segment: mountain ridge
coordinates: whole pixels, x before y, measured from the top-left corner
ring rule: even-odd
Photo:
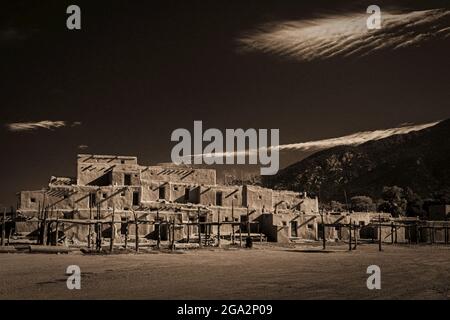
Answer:
[[[418,131],[395,135],[378,140],[369,141],[357,146],[339,146],[317,152],[279,171],[276,175],[262,177],[263,185],[276,189],[287,189],[297,191],[304,191],[319,196],[320,200],[327,201],[334,200],[343,201],[346,193],[348,197],[359,195],[365,195],[375,198],[380,198],[383,186],[391,186],[396,185],[404,188],[408,187],[418,194],[423,197],[430,197],[433,193],[450,188],[450,118],[431,127]]]

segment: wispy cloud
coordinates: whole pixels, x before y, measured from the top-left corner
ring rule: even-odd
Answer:
[[[440,122],[433,122],[431,123],[416,125],[410,125],[394,128],[370,131],[364,131],[340,137],[320,140],[305,142],[281,145],[277,148],[280,150],[290,150],[313,151],[331,148],[333,147],[347,145],[359,145],[371,141],[383,139],[394,135],[405,134],[416,131],[419,131],[434,126]]]
[[[370,131],[364,131],[344,136],[333,138],[288,144],[264,148],[245,150],[233,152],[211,153],[190,155],[186,157],[199,158],[203,157],[214,158],[222,158],[228,156],[244,155],[257,154],[261,150],[265,151],[270,150],[287,151],[291,150],[308,151],[317,151],[334,147],[348,145],[359,145],[366,142],[378,140],[395,135],[404,134],[425,129],[434,126],[440,122],[439,121],[435,122],[417,125],[407,124],[409,125],[393,128]]]
[[[6,124],[7,129],[12,132],[31,131],[39,129],[46,129],[51,130],[67,126],[69,124],[65,121],[60,121],[42,120],[44,121],[32,122],[19,122]],[[81,122],[73,122],[72,126],[81,124]]]
[[[313,19],[296,21],[284,21],[265,25],[240,37],[238,41],[244,51],[260,51],[296,59],[302,61],[309,61],[337,57],[364,56],[385,49],[395,50],[407,47],[415,46],[434,38],[444,39],[450,37],[450,11],[443,9],[436,9],[421,11],[414,11],[406,13],[394,13],[382,9],[382,20],[381,29],[368,30],[366,23],[369,14],[359,14],[331,15]]]

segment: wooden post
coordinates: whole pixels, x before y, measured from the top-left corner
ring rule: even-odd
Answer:
[[[8,234],[8,247],[11,243],[10,240],[11,242],[12,229],[11,227]]]
[[[210,224],[209,226],[208,221],[206,221],[205,224],[205,240],[204,245],[207,246],[208,237],[210,236]],[[205,219],[208,220],[208,217]]]
[[[411,226],[409,225],[407,226],[408,234],[408,243],[410,246],[411,242]]]
[[[171,242],[170,247],[173,252],[175,248],[175,218],[173,217],[170,222],[169,227],[169,233],[171,233]]]
[[[239,229],[239,237],[240,235],[239,240],[239,244],[241,248],[242,246],[242,223],[240,220]]]
[[[128,239],[129,226],[129,222],[128,213],[126,213],[126,218],[125,235],[125,241],[124,245],[125,249],[127,249]]]
[[[47,217],[48,210],[47,207],[44,211],[44,215],[42,225],[43,230],[42,231],[42,245],[46,245],[47,241],[47,221],[46,217]]]
[[[191,218],[190,220],[190,215],[188,212],[188,216],[187,231],[187,243],[191,242],[190,241],[190,224]]]
[[[324,213],[322,211],[321,215],[322,229],[322,238],[323,250],[327,249],[326,248],[326,242],[325,227],[324,216],[323,218]]]
[[[113,205],[113,208],[111,220],[111,229],[110,246],[110,253],[114,252],[113,251],[115,235],[115,208]]]
[[[2,225],[1,236],[1,246],[4,246],[5,244],[5,240],[6,224],[6,208],[5,206],[3,213]]]
[[[55,237],[55,246],[59,245],[58,244],[59,227],[59,222],[58,220],[59,218],[57,214],[56,221]]]
[[[449,238],[448,230],[448,226],[446,225],[444,230],[446,231],[444,231],[445,235],[445,244],[448,244],[449,241],[448,236]]]
[[[100,251],[101,251],[102,247],[102,225],[100,222],[101,215],[100,212],[100,204],[97,204],[97,250]]]
[[[90,222],[88,226],[88,249],[91,249],[91,245],[92,239],[91,240],[92,234],[92,227],[91,223],[92,217],[92,212],[91,203],[89,203],[90,208],[89,209],[89,218]]]
[[[352,221],[351,218],[348,227],[349,225],[349,251],[352,251]]]
[[[139,250],[139,237],[138,224],[138,220],[137,213],[134,212],[135,226],[135,249],[137,253]]]
[[[382,236],[381,219],[381,215],[379,215],[379,220],[378,231],[378,235],[379,249],[380,253],[382,250]]]
[[[220,240],[221,236],[220,231],[221,224],[220,213],[220,208],[218,211],[218,227],[217,225],[218,229],[218,247],[220,247]]]
[[[398,228],[396,225],[394,228],[395,239],[394,241],[397,245],[398,241]]]
[[[168,236],[169,246],[170,248],[170,244],[172,240],[171,224],[172,218],[171,216],[169,219],[168,217],[168,221],[166,225]]]
[[[429,235],[431,244],[435,243],[434,242],[432,230],[432,229],[431,225],[429,228],[428,226],[429,233],[428,231]]]
[[[433,243],[437,242],[436,241],[436,236],[435,238],[436,233],[436,229],[434,225],[432,227],[432,235]]]
[[[158,228],[157,241],[157,248],[160,249],[161,237],[161,223],[159,215],[159,210],[157,210],[157,213],[156,220]]]
[[[48,222],[47,224],[48,224],[47,230],[46,245],[51,245],[51,242],[52,238],[51,240],[52,226],[52,222]]]
[[[418,225],[417,223],[416,226],[417,231],[416,236],[416,240],[417,244],[419,244],[421,239],[421,230],[419,226]]]
[[[198,208],[197,220],[198,226],[198,239],[199,247],[203,246],[202,245],[201,238],[201,232],[200,215],[200,208]]]
[[[394,242],[394,224],[395,223],[391,222],[391,244],[395,243]]]
[[[250,226],[250,220],[249,215],[250,217],[249,211],[249,207],[247,204],[247,225],[248,237],[252,236],[251,235]]]
[[[232,243],[234,246],[235,242],[235,227],[233,223],[231,226],[232,228]],[[232,213],[231,211],[232,217],[232,222],[234,223],[234,199],[232,199],[232,209],[231,207]]]
[[[354,238],[355,244],[354,248],[356,251],[358,243],[357,232],[357,227],[356,222],[353,222],[354,230]]]

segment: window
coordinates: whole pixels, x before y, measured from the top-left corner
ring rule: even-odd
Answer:
[[[308,230],[310,230],[314,229],[314,225],[312,224],[308,224],[307,227]]]
[[[360,227],[364,227],[365,226],[365,222],[363,221],[359,221],[359,225]]]
[[[30,202],[33,203],[37,202],[36,201],[36,198],[32,197],[31,199],[30,197]]]
[[[222,192],[216,192],[216,205],[218,206],[222,206],[223,204],[223,196]]]
[[[125,164],[125,160],[121,160],[121,164]]]
[[[104,200],[107,196],[107,193],[103,193],[102,196]]]
[[[173,189],[175,190],[173,191],[178,191],[178,187],[176,186],[175,185]]]
[[[165,188],[166,187],[163,186],[159,187],[159,199],[165,199]]]
[[[124,174],[124,185],[128,185],[127,186],[131,185],[131,175],[129,174]]]
[[[291,221],[291,237],[298,237],[297,228],[298,230],[298,222],[296,221]]]
[[[128,233],[128,226],[127,219],[123,217],[121,219],[121,234],[124,235]]]
[[[260,194],[258,197],[261,201],[262,197]]]
[[[184,197],[185,202],[189,202],[190,194],[190,188],[185,188],[185,192]]]
[[[125,191],[122,191],[121,193],[121,197],[124,197],[125,195]]]
[[[139,206],[139,193],[140,192],[137,191],[133,192],[133,198],[132,200],[133,206]]]
[[[94,193],[90,193],[89,196],[89,205],[91,208],[95,206],[96,204],[96,194]]]

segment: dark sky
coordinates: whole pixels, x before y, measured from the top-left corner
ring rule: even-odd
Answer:
[[[1,95],[0,120],[1,170],[0,205],[15,204],[15,193],[20,190],[38,189],[47,184],[51,175],[75,175],[76,153],[137,155],[143,165],[169,161],[171,148],[170,135],[176,127],[192,130],[193,120],[202,120],[205,127],[226,128],[280,128],[280,143],[291,143],[338,136],[359,131],[393,127],[406,122],[420,123],[448,118],[450,91],[450,38],[427,42],[420,46],[393,51],[387,50],[359,59],[330,59],[325,61],[301,62],[259,52],[239,53],[237,40],[243,33],[264,23],[292,19],[304,19],[317,15],[351,10],[364,12],[370,1],[160,1],[59,1],[2,1],[0,8],[0,90]],[[80,121],[81,125],[50,130],[43,129],[26,132],[9,132],[5,125],[9,123],[60,119],[69,123]],[[425,1],[418,7],[415,1],[376,1],[378,5],[412,10],[448,7],[448,1]],[[69,31],[66,27],[66,7],[71,4],[80,5],[82,12],[82,31]],[[88,145],[87,149],[79,150],[78,145]]]

